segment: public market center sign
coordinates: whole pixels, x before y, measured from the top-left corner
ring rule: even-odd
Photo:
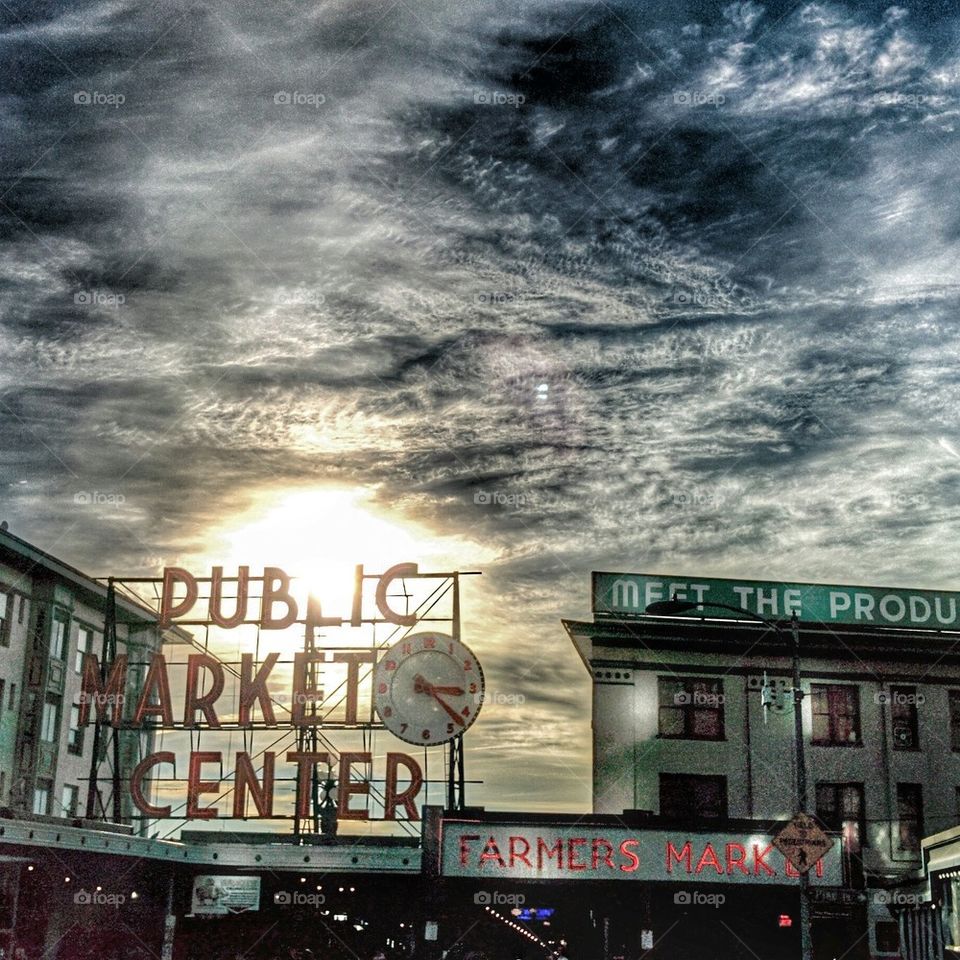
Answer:
[[[916,629],[949,630],[960,628],[960,593],[915,589],[708,578],[673,575],[593,572],[593,614],[612,616],[641,615],[649,604],[674,597],[696,603],[719,603],[743,609],[769,619],[789,619],[795,611],[800,621]],[[712,618],[738,619],[738,612],[707,605],[701,615]],[[690,611],[687,616],[697,616],[700,611]]]

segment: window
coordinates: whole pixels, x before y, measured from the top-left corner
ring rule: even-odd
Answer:
[[[877,921],[875,924],[875,935],[876,949],[878,953],[883,953],[900,954],[900,941],[898,923],[890,921]]]
[[[26,601],[26,599],[22,594],[19,598],[18,606],[17,621],[20,625],[24,624]]]
[[[62,798],[63,816],[73,818],[78,815],[79,795],[79,786],[71,784],[66,784],[63,788]]]
[[[9,598],[5,592],[0,592],[0,645],[5,646],[9,646],[10,623],[8,614]]]
[[[859,700],[859,689],[852,685],[835,685],[811,684],[812,713],[812,743],[820,745],[851,745],[860,743]]]
[[[8,709],[14,709],[16,701],[16,693],[17,685],[13,682],[10,687],[8,702]]]
[[[659,709],[659,735],[664,738],[687,739],[720,740],[724,738],[723,689],[722,680],[694,678],[687,679],[660,677],[658,685]]]
[[[80,724],[80,708],[78,704],[74,704],[71,708],[67,748],[69,753],[79,755],[83,753],[84,729]]]
[[[0,679],[0,712],[2,712],[3,706],[4,695],[5,685],[5,679]]]
[[[727,782],[725,776],[710,776],[661,773],[659,787],[661,816],[692,820],[707,819],[725,819],[727,815]]]
[[[49,815],[52,785],[51,781],[47,780],[38,780],[34,791],[32,812],[36,815]]]
[[[49,654],[52,659],[62,660],[65,658],[67,646],[67,622],[58,615],[55,615],[51,627]]]
[[[920,784],[910,783],[897,783],[898,838],[898,849],[907,852],[920,852],[920,841],[923,835],[922,802],[922,788]]]
[[[951,738],[951,746],[953,751],[960,751],[960,690],[949,690],[949,697],[950,726]]]
[[[43,705],[40,739],[50,743],[55,743],[57,739],[59,728],[59,698],[49,696]]]
[[[915,687],[893,686],[890,689],[889,700],[891,713],[892,731],[892,744],[894,750],[919,750],[918,713],[918,695]]]
[[[83,659],[85,654],[94,652],[94,631],[85,627],[78,628],[78,642],[75,657],[75,673],[82,674]]]
[[[820,783],[816,784],[816,815],[828,830],[840,834],[842,843],[842,863],[845,886],[863,887],[863,866],[860,854],[862,847],[868,844],[864,799],[863,783]]]

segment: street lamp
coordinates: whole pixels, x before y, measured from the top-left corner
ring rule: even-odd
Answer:
[[[808,801],[804,749],[802,711],[803,692],[801,688],[799,633],[797,616],[795,612],[791,616],[795,748],[795,813],[805,813]],[[681,601],[675,592],[672,599],[653,602],[646,606],[645,612],[654,615],[676,616],[705,607],[719,608],[734,612],[746,618],[763,623],[774,630],[780,643],[784,643],[783,631],[779,623],[761,616],[741,607],[710,601]],[[805,871],[800,874],[800,924],[802,960],[812,960],[812,945],[810,925],[809,894],[809,873]]]

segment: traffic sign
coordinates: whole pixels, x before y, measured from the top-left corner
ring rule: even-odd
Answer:
[[[796,814],[793,818],[773,840],[773,844],[800,874],[805,873],[832,847],[834,842],[820,827],[813,817],[803,812]]]

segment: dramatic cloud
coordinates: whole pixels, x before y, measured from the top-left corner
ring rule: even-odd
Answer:
[[[591,568],[950,586],[954,570],[942,545],[956,537],[960,207],[956,204],[960,70],[953,13],[873,4],[673,4],[650,11],[632,3],[506,2],[146,5],[117,1],[7,6],[0,41],[7,81],[0,109],[5,168],[0,189],[0,481],[12,530],[94,572],[153,572],[168,559],[202,552],[210,530],[270,493],[313,484],[365,489],[383,514],[488,548],[470,637],[500,688],[525,693],[526,707],[493,709],[473,737],[488,806],[589,804],[588,680],[557,620],[587,614]],[[496,768],[494,748],[524,758],[531,780],[512,787]],[[123,495],[123,504],[75,504],[78,491]]]

